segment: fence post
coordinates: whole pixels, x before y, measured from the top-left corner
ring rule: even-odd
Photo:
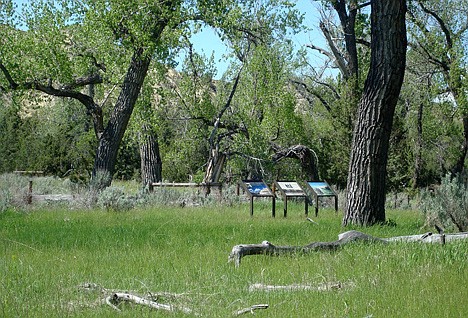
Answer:
[[[27,197],[27,204],[31,204],[32,202],[32,193],[33,181],[31,180],[29,180],[28,192]]]

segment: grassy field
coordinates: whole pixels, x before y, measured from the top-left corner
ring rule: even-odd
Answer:
[[[271,218],[269,203],[257,202],[255,206],[255,216],[250,218],[248,203],[229,207],[217,206],[189,208],[159,207],[124,212],[86,211],[59,209],[24,212],[7,211],[0,214],[0,317],[133,317],[188,317],[198,315],[206,317],[230,317],[236,310],[256,304],[269,304],[269,309],[255,311],[255,317],[463,317],[468,313],[468,243],[451,243],[444,246],[436,244],[398,243],[389,245],[371,244],[352,244],[334,252],[318,252],[314,254],[276,257],[262,256],[245,256],[239,269],[226,261],[233,245],[244,243],[259,243],[266,240],[279,245],[304,245],[311,242],[336,240],[338,234],[345,231],[340,224],[342,218],[331,210],[321,210],[316,225],[304,219],[302,204],[289,204],[288,218]],[[119,313],[108,305],[98,302],[105,297],[98,289],[90,290],[79,287],[86,283],[92,283],[108,289],[127,291],[140,295],[163,292],[180,294],[176,297],[162,296],[157,301],[191,308],[194,313],[155,311],[142,306],[122,305]],[[388,211],[387,215],[397,226],[378,226],[359,230],[381,237],[422,233],[426,231],[418,213],[410,211]],[[264,291],[248,291],[251,284],[320,286],[324,284],[341,282],[343,287],[328,290]]]

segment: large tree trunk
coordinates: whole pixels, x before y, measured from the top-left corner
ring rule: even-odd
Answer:
[[[400,91],[404,75],[406,58],[406,33],[405,22],[406,0],[377,0],[371,2],[371,34],[372,38],[371,49],[371,60],[370,69],[365,83],[363,95],[359,105],[357,121],[355,126],[348,173],[347,200],[343,224],[371,225],[385,220],[386,170],[388,155],[389,141],[395,108]]]
[[[211,150],[211,154],[208,162],[207,167],[203,181],[203,182],[208,184],[211,183],[218,183],[223,169],[225,164],[226,158],[226,154],[220,152],[219,149],[216,148]]]
[[[143,187],[152,183],[159,182],[162,180],[162,163],[160,155],[159,146],[156,133],[152,129],[146,125],[143,125],[142,130],[140,133],[140,147],[141,169],[141,175]]]
[[[127,126],[148,70],[151,59],[144,53],[143,49],[137,49],[133,55],[130,65],[123,83],[122,89],[119,96],[106,128],[100,138],[96,154],[92,176],[94,187],[102,188],[110,185],[114,173],[115,165],[119,147]]]

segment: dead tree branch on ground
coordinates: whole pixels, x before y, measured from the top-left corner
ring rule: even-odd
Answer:
[[[227,262],[234,262],[236,267],[240,266],[242,257],[250,255],[267,255],[271,256],[288,255],[300,253],[305,254],[313,252],[335,250],[351,242],[376,242],[385,244],[393,242],[410,242],[433,243],[439,243],[444,244],[448,242],[457,240],[468,239],[468,232],[451,234],[434,234],[430,232],[423,234],[385,238],[379,238],[357,231],[352,230],[347,232],[342,233],[338,236],[338,240],[329,242],[316,242],[303,246],[277,246],[267,241],[257,244],[244,244],[233,246]]]

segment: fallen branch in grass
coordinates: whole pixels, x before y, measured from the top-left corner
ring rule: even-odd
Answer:
[[[323,283],[316,285],[293,284],[291,285],[267,285],[260,283],[253,284],[249,286],[249,292],[260,291],[270,292],[275,291],[326,291],[346,289],[351,289],[355,287],[355,284],[352,282],[345,282],[347,283],[339,282],[326,282],[328,283]]]
[[[142,297],[129,292],[123,292],[105,288],[97,284],[91,283],[85,283],[78,286],[81,288],[88,291],[97,291],[108,296],[98,302],[107,305],[118,311],[122,311],[117,306],[124,302],[128,302],[149,307],[158,310],[163,310],[171,312],[181,311],[187,314],[193,313],[191,309],[187,307],[160,303],[154,300],[163,297],[170,297],[174,299],[179,297],[184,294],[177,294],[165,292],[159,293],[148,293],[148,297]]]
[[[238,310],[233,313],[234,316],[239,316],[246,313],[250,313],[254,314],[254,310],[262,309],[266,309],[270,306],[267,304],[260,304],[256,305],[252,305],[251,307],[245,308]]]
[[[97,284],[88,282],[80,285],[78,287],[87,291],[97,291],[105,295],[116,293],[136,293],[138,292],[128,290],[124,291],[115,289],[108,289],[101,286]],[[145,297],[153,301],[157,301],[161,298],[169,298],[173,300],[185,297],[189,294],[185,293],[181,293],[161,292],[148,292]]]
[[[117,307],[120,303],[125,302],[130,302],[141,305],[147,306],[153,309],[161,310],[165,310],[171,312],[179,310],[187,314],[193,312],[189,309],[184,307],[178,308],[172,305],[159,303],[128,293],[114,293],[106,298],[106,303],[111,305],[115,309],[120,311]]]
[[[316,242],[303,246],[277,246],[267,241],[257,244],[244,244],[233,246],[227,262],[234,262],[236,267],[240,266],[241,259],[245,256],[250,255],[265,255],[276,256],[286,254],[307,253],[319,251],[335,250],[340,247],[352,242],[376,242],[380,243],[401,242],[444,243],[452,241],[468,239],[468,232],[451,234],[434,234],[430,232],[424,234],[418,235],[401,236],[388,238],[379,238],[354,230],[339,234],[338,240],[329,242]]]

